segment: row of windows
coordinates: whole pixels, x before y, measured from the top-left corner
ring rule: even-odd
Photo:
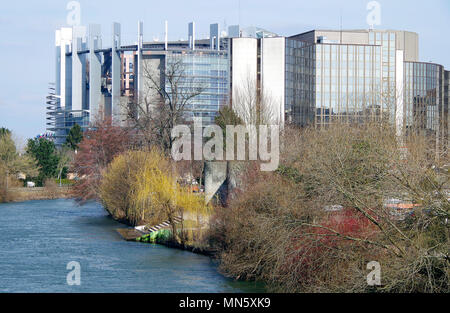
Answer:
[[[435,130],[439,119],[439,115],[437,109],[442,102],[443,79],[443,67],[435,64],[427,63],[405,62],[405,69],[404,99],[406,112],[405,113],[405,122],[408,127],[418,127]]]
[[[391,32],[390,33],[384,32],[386,33],[374,32],[370,32],[369,35],[369,44],[379,44],[379,43],[388,41],[395,42],[396,38],[396,34]]]

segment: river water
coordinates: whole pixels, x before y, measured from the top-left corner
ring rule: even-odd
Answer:
[[[226,278],[219,274],[213,262],[207,257],[180,250],[167,248],[163,246],[122,241],[115,229],[125,227],[108,217],[103,208],[98,203],[90,203],[81,207],[71,200],[52,200],[7,204],[0,204],[0,292],[57,292],[103,292],[125,292],[171,292],[175,293],[196,292],[204,293],[231,292],[263,292],[262,287],[254,283],[238,282]],[[73,268],[67,269],[68,263],[74,261],[80,264],[80,285],[69,286],[66,278]],[[69,275],[72,281],[76,276]]]

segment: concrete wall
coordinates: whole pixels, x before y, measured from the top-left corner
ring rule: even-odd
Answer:
[[[317,42],[318,37],[323,36],[328,40],[335,41],[336,43],[349,44],[369,44],[368,31],[320,31],[320,30],[315,32],[315,42]]]
[[[273,124],[284,123],[285,91],[285,37],[277,37],[275,38],[266,38],[262,39],[261,75],[262,85],[263,99],[269,103],[271,107],[270,109],[271,121]]]
[[[102,45],[101,40],[101,29],[100,25],[89,25],[89,50],[90,48],[89,57],[89,102],[90,118],[91,122],[100,117],[100,107],[102,95],[101,92],[101,56],[99,53],[95,53],[95,50],[101,49]]]
[[[417,33],[411,32],[407,32],[399,31],[396,32],[397,36],[397,50],[404,50],[404,61],[411,62],[419,62],[419,37]]]
[[[85,48],[84,42],[86,34],[86,27],[78,26],[73,28],[72,53],[72,110],[81,110],[85,108],[86,98],[86,54],[77,54]]]
[[[111,105],[113,120],[114,124],[120,125],[122,118],[120,98],[121,82],[121,62],[120,51],[117,50],[121,47],[121,27],[119,23],[113,23],[112,32],[112,66],[111,64],[112,71],[112,101]]]
[[[149,53],[142,56],[141,66],[142,76],[141,81],[139,85],[141,89],[139,92],[140,101],[143,102],[148,101],[146,102],[154,103],[154,107],[156,107],[160,98],[159,94],[155,89],[155,85],[152,81],[159,82],[160,86],[164,86],[165,82],[162,79],[162,75],[165,70],[165,53]]]
[[[226,200],[227,186],[225,185],[227,177],[227,162],[205,162],[205,168],[204,166],[205,176],[205,202],[208,203],[217,195],[222,201]]]
[[[71,83],[72,79],[71,74],[71,57],[67,57],[66,53],[71,51],[72,39],[72,28],[62,28],[56,31],[55,41],[56,47],[56,71],[55,90],[56,94],[61,96],[60,100],[60,104],[61,108],[65,108],[67,103],[68,106],[71,101],[71,90],[72,88]],[[70,91],[70,96],[67,95],[67,91]]]
[[[247,109],[246,107],[249,103],[243,98],[251,98],[256,99],[257,87],[257,39],[253,38],[233,38],[231,48],[231,71],[230,71],[232,87],[232,106],[237,113],[242,116]]]
[[[65,51],[62,57],[66,60],[61,64],[63,74],[61,77],[61,82],[62,86],[61,91],[61,108],[68,110],[72,109],[72,57],[65,54],[70,51],[69,46],[66,46],[66,52]]]

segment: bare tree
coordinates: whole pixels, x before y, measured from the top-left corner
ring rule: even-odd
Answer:
[[[177,124],[186,122],[186,115],[191,108],[195,100],[205,89],[197,78],[187,75],[185,69],[185,65],[181,57],[175,57],[164,67],[154,66],[152,63],[144,61],[142,66],[143,74],[143,90],[139,90],[138,95],[134,98],[129,100],[125,105],[127,118],[131,127],[139,131],[143,138],[146,146],[156,145],[166,152],[171,150],[173,142],[171,135],[171,131]]]
[[[263,90],[265,89],[258,90],[257,83],[252,77],[247,76],[242,80],[242,84],[238,87],[234,88],[233,93],[233,98],[231,102],[233,109],[246,125],[259,125],[280,124],[280,119],[279,113],[276,109],[276,102],[273,98],[269,90]]]

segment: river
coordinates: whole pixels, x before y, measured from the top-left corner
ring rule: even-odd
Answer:
[[[80,207],[72,200],[51,200],[49,201],[33,201],[20,203],[0,204],[0,292],[50,293],[77,293],[82,292],[121,293],[136,292],[140,293],[159,292],[183,293],[190,292],[210,293],[229,292],[262,292],[263,288],[255,283],[239,282],[228,279],[219,274],[215,265],[208,257],[162,246],[123,241],[115,230],[124,226],[109,218],[103,208],[95,202]],[[66,278],[72,269],[67,269],[68,262],[80,263],[80,285],[69,286]]]

